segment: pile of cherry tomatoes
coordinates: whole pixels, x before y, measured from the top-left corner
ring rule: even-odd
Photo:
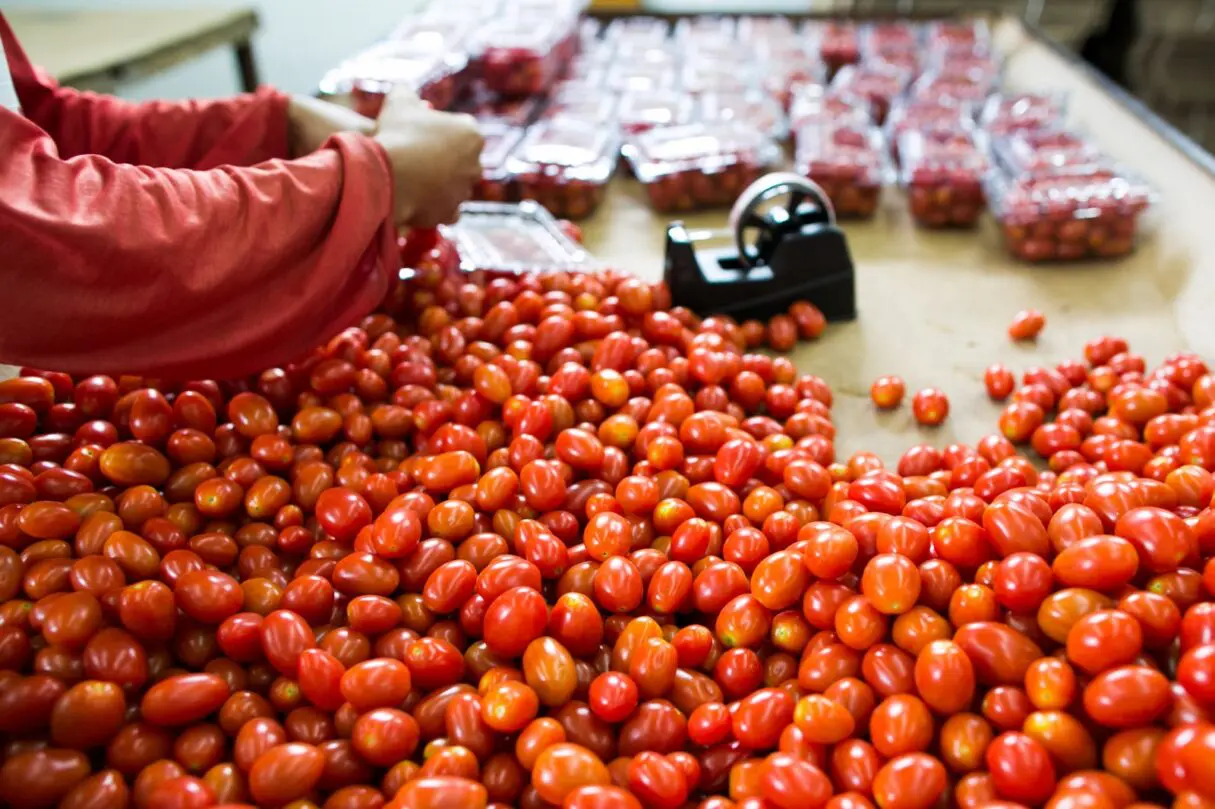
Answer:
[[[1010,397],[996,433],[970,446],[912,446],[891,469],[871,453],[836,458],[829,385],[757,347],[786,348],[822,333],[823,315],[805,302],[767,324],[702,319],[672,305],[666,288],[616,273],[483,279],[427,266],[389,295],[384,309],[295,364],[239,384],[70,376],[29,370],[0,387],[0,803],[18,809],[167,809],[222,806],[431,809],[682,809],[1122,809],[1215,807],[1215,377],[1197,356],[1177,353],[1152,370],[1118,338],[1093,340],[1079,361],[987,376],[993,398]],[[945,418],[948,400],[932,389],[917,394],[917,412],[933,423]],[[897,406],[904,384],[892,377],[880,385],[879,405]],[[1044,472],[1014,445],[1026,444],[1050,466]]]

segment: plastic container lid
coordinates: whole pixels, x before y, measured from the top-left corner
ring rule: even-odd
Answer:
[[[617,18],[609,23],[604,33],[604,39],[619,47],[636,50],[641,49],[662,47],[671,30],[668,22],[662,18],[643,16]]]
[[[627,92],[622,95],[617,111],[617,119],[621,128],[626,132],[634,133],[648,130],[657,127],[685,124],[693,120],[694,100],[690,95],[682,91],[670,89],[651,89],[651,90]]]
[[[821,124],[815,124],[799,129],[794,163],[798,172],[813,179],[827,179],[848,182],[859,185],[880,185],[889,180],[890,169],[884,139],[880,130],[873,126],[860,126]]]
[[[910,94],[914,99],[928,101],[944,99],[971,104],[978,106],[995,90],[997,77],[993,74],[985,74],[964,70],[934,70],[924,74],[911,85]]]
[[[991,50],[991,38],[990,29],[985,21],[976,19],[969,20],[940,20],[929,22],[925,29],[925,40],[930,51],[940,52],[982,53]]]
[[[832,81],[831,88],[872,99],[882,99],[888,102],[900,94],[907,88],[911,75],[907,70],[887,62],[873,62],[860,65],[847,65],[841,68]]]
[[[739,122],[717,123],[700,122],[683,126],[656,129],[627,138],[622,151],[640,182],[648,183],[668,174],[693,170],[711,174],[738,163],[746,163],[759,167],[766,167],[778,161],[781,155],[780,147],[753,125]]]
[[[677,85],[678,73],[674,60],[665,61],[631,61],[614,63],[608,69],[604,82],[607,87],[618,92],[628,92],[672,88]]]
[[[901,99],[893,105],[885,123],[886,134],[893,140],[905,132],[913,130],[935,132],[969,131],[974,128],[973,105],[959,103],[947,99],[927,100]]]
[[[587,251],[568,238],[548,211],[535,202],[525,201],[517,204],[480,202],[464,203],[457,223],[444,228],[444,235],[456,245],[463,269],[511,273],[577,271],[593,270],[596,266]]]
[[[720,92],[745,92],[759,88],[761,84],[759,72],[753,66],[716,58],[689,58],[684,63],[681,73],[681,86],[686,91],[695,94],[713,91]]]
[[[735,93],[709,92],[701,95],[697,100],[697,119],[707,122],[741,122],[751,124],[770,137],[782,141],[788,134],[788,121],[781,106],[771,97],[761,92]]]
[[[1093,172],[1111,163],[1092,142],[1077,133],[1061,129],[1022,130],[993,140],[993,154],[1005,172],[1013,176],[1051,174],[1064,170],[1075,173],[1081,171],[1080,167],[1088,166]]]
[[[601,125],[615,121],[619,98],[617,94],[598,86],[580,81],[566,81],[558,85],[550,95],[548,103],[542,113],[542,118],[551,118],[560,116],[574,118]]]
[[[1032,224],[1045,218],[1069,217],[1076,219],[1090,219],[1111,214],[1130,216],[1136,215],[1148,208],[1154,197],[1149,187],[1139,180],[1116,169],[1110,169],[1094,173],[1073,173],[1065,171],[1054,174],[1016,179],[995,172],[988,191],[994,213],[1005,224]]]
[[[800,44],[797,30],[787,16],[754,16],[748,15],[740,18],[737,25],[737,37],[739,41],[754,46],[762,47],[769,45],[791,46]]]
[[[551,176],[563,180],[602,184],[609,180],[615,168],[621,142],[613,129],[568,118],[555,118],[534,124],[507,160],[506,167],[511,175],[538,174]]]
[[[338,96],[357,90],[366,92],[385,93],[395,87],[405,87],[419,93],[428,85],[459,73],[467,67],[467,57],[460,53],[422,54],[412,52],[408,46],[401,43],[385,42],[359,54],[328,73],[320,82],[319,91],[322,95]]]
[[[898,139],[898,149],[902,170],[902,183],[909,185],[933,185],[944,182],[981,182],[989,171],[990,163],[976,132],[938,132],[908,131]]]
[[[1060,95],[1050,94],[1019,93],[996,95],[988,99],[980,115],[980,124],[995,135],[1019,130],[1034,129],[1061,124],[1066,117],[1066,98]]]
[[[714,47],[722,47],[737,42],[737,22],[735,17],[710,15],[697,15],[680,19],[674,28],[674,41],[683,48]]]
[[[517,59],[544,58],[551,54],[561,41],[576,31],[576,18],[560,17],[540,17],[519,15],[514,17],[493,19],[480,26],[471,39],[473,52],[481,58],[502,58]]]
[[[847,124],[868,124],[873,122],[869,102],[863,98],[844,92],[815,85],[801,85],[794,88],[789,116],[791,128],[795,131],[807,124],[837,122]]]
[[[398,26],[389,37],[390,41],[400,43],[417,53],[429,53],[440,54],[460,49],[470,36],[473,26],[464,20],[452,19],[430,19],[422,17],[407,19]]]

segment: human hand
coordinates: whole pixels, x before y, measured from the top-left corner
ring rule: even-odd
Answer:
[[[354,132],[370,136],[376,132],[376,122],[345,107],[318,99],[302,96],[291,96],[288,107],[289,134],[291,157],[299,157],[311,153],[320,148],[329,137],[339,132]]]
[[[394,178],[395,222],[399,227],[424,228],[455,222],[459,205],[470,197],[474,184],[481,176],[480,154],[484,141],[472,116],[435,111],[409,92],[394,91],[388,97],[378,119],[379,129],[376,138],[388,154]]]

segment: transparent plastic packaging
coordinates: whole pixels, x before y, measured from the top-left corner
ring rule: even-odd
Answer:
[[[903,183],[907,190],[910,213],[915,223],[928,228],[970,228],[975,226],[985,206],[984,182],[990,167],[984,148],[977,139],[978,132],[929,133],[913,131],[903,134],[898,145]]]
[[[513,201],[516,195],[512,178],[506,166],[507,159],[524,135],[523,128],[499,125],[481,126],[481,131],[485,141],[481,156],[482,177],[474,187],[472,199],[484,201],[499,202]]]
[[[794,163],[796,171],[820,185],[830,200],[837,216],[841,218],[867,219],[873,217],[877,210],[883,185],[888,181],[890,173],[883,134],[876,127],[823,124],[813,124],[798,131]]]
[[[827,82],[827,70],[823,62],[800,43],[766,50],[760,56],[763,89],[780,103],[783,109],[788,110],[791,106],[795,89],[803,85],[825,86]]]
[[[931,102],[940,101],[953,101],[971,105],[977,109],[996,88],[998,83],[998,74],[981,72],[976,70],[959,70],[946,69],[929,71],[923,74],[912,84],[909,94],[915,100]]]
[[[615,62],[608,67],[604,83],[611,90],[621,92],[646,91],[673,88],[678,85],[679,71],[674,58],[665,52],[648,52],[636,61]]]
[[[857,26],[850,22],[842,22],[811,20],[804,24],[804,34],[811,44],[812,52],[817,52],[826,67],[831,78],[845,66],[860,62],[860,38]]]
[[[457,224],[443,228],[444,236],[455,244],[461,260],[461,268],[470,271],[512,274],[594,270],[596,266],[590,255],[567,236],[549,212],[534,202],[525,201],[517,204],[481,202],[464,203]]]
[[[774,99],[762,92],[754,91],[747,93],[705,93],[697,98],[696,119],[707,122],[743,122],[756,127],[765,134],[776,140],[784,140],[788,135],[789,128],[785,112]]]
[[[695,102],[691,95],[679,90],[669,89],[653,89],[649,90],[626,92],[621,96],[617,111],[617,121],[621,130],[627,134],[637,134],[654,128],[684,124],[692,122],[695,110]]]
[[[1062,129],[1038,129],[1019,131],[1006,136],[993,139],[993,155],[1003,171],[1013,177],[1034,176],[1061,172],[1078,173],[1083,165],[1097,169],[1108,166],[1109,162],[1099,148],[1088,139],[1075,132]]]
[[[541,115],[545,119],[559,117],[569,117],[595,124],[602,125],[615,122],[619,98],[616,94],[594,85],[578,81],[567,81],[559,84],[552,93]]]
[[[1062,125],[1066,118],[1066,98],[1057,94],[1016,93],[995,95],[988,99],[980,115],[979,124],[992,135],[1000,135],[1023,130],[1031,130]]]
[[[1139,180],[1116,169],[1076,174],[1068,171],[1015,179],[994,171],[988,189],[994,215],[999,223],[1006,247],[1013,256],[1030,262],[1071,261],[1089,258],[1116,258],[1132,252],[1141,224],[1141,216],[1150,206],[1153,195],[1149,188]]]
[[[990,29],[985,21],[976,18],[968,20],[938,20],[927,23],[925,27],[925,40],[927,49],[931,52],[942,53],[967,53],[974,54],[992,51]]]
[[[484,19],[491,19],[500,13],[503,7],[503,0],[432,0],[418,17],[423,20],[439,20],[460,21]]]
[[[389,41],[400,44],[414,53],[428,53],[440,55],[458,51],[466,44],[473,30],[473,25],[466,20],[452,19],[429,19],[425,17],[411,17],[402,22],[389,37]]]
[[[873,123],[871,112],[871,106],[867,100],[838,90],[814,85],[795,86],[789,112],[790,127],[795,132],[804,126],[816,123],[836,123],[854,125],[865,125]]]
[[[482,26],[474,37],[480,78],[490,90],[503,96],[516,97],[540,94],[550,87],[576,53],[579,41],[577,18],[570,16],[546,16],[519,15],[496,19]]]
[[[371,118],[378,117],[388,93],[395,87],[407,88],[439,110],[451,109],[468,82],[468,61],[465,55],[455,52],[440,54],[416,53],[407,46],[393,42],[384,42],[354,57],[328,73],[320,82],[319,93],[324,98],[347,99],[357,112]]]
[[[644,185],[655,210],[669,212],[730,205],[746,187],[780,159],[781,151],[777,144],[752,125],[741,123],[702,123],[656,129],[626,139],[622,152],[638,180]]]
[[[918,74],[922,66],[920,41],[917,29],[912,23],[891,21],[872,23],[861,28],[860,49],[863,64],[890,64],[898,67],[909,73],[909,78]]]
[[[897,100],[891,110],[883,127],[895,159],[899,159],[899,140],[904,133],[917,131],[933,135],[948,135],[954,133],[967,133],[974,129],[973,105],[947,100],[924,101],[906,98]]]
[[[774,45],[789,46],[798,44],[798,33],[789,18],[785,16],[762,16],[748,15],[739,18],[737,26],[737,37],[740,42],[756,47],[761,47]]]
[[[614,173],[621,142],[613,129],[567,118],[555,118],[534,124],[506,160],[506,170],[513,178],[521,199],[535,199],[556,216],[569,219],[581,219],[593,212],[602,201],[607,184]]]
[[[670,34],[670,25],[666,20],[656,17],[637,16],[619,18],[610,22],[604,31],[604,40],[614,45],[618,50],[630,52],[662,47]]]
[[[694,94],[709,92],[725,92],[742,93],[758,89],[761,85],[761,76],[755,66],[724,59],[704,57],[692,57],[685,60],[681,73],[680,86],[687,92]]]
[[[906,90],[912,74],[905,69],[887,62],[875,62],[843,67],[835,76],[831,84],[831,89],[864,98],[871,104],[871,114],[876,123],[882,124],[885,120],[893,100]]]
[[[675,24],[674,37],[675,44],[685,51],[694,51],[700,49],[725,48],[737,43],[737,21],[735,17],[710,15],[698,15],[681,19]]]

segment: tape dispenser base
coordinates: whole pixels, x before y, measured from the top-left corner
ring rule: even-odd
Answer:
[[[713,314],[729,315],[738,320],[767,318],[785,312],[794,301],[810,300],[832,321],[853,320],[856,316],[854,268],[844,234],[837,226],[830,202],[819,186],[797,174],[778,173],[759,178],[741,194],[731,211],[727,231],[697,231],[675,221],[667,228],[664,279],[671,291],[673,303],[705,316]],[[709,242],[720,241],[729,236],[733,243],[725,246],[708,246]]]

